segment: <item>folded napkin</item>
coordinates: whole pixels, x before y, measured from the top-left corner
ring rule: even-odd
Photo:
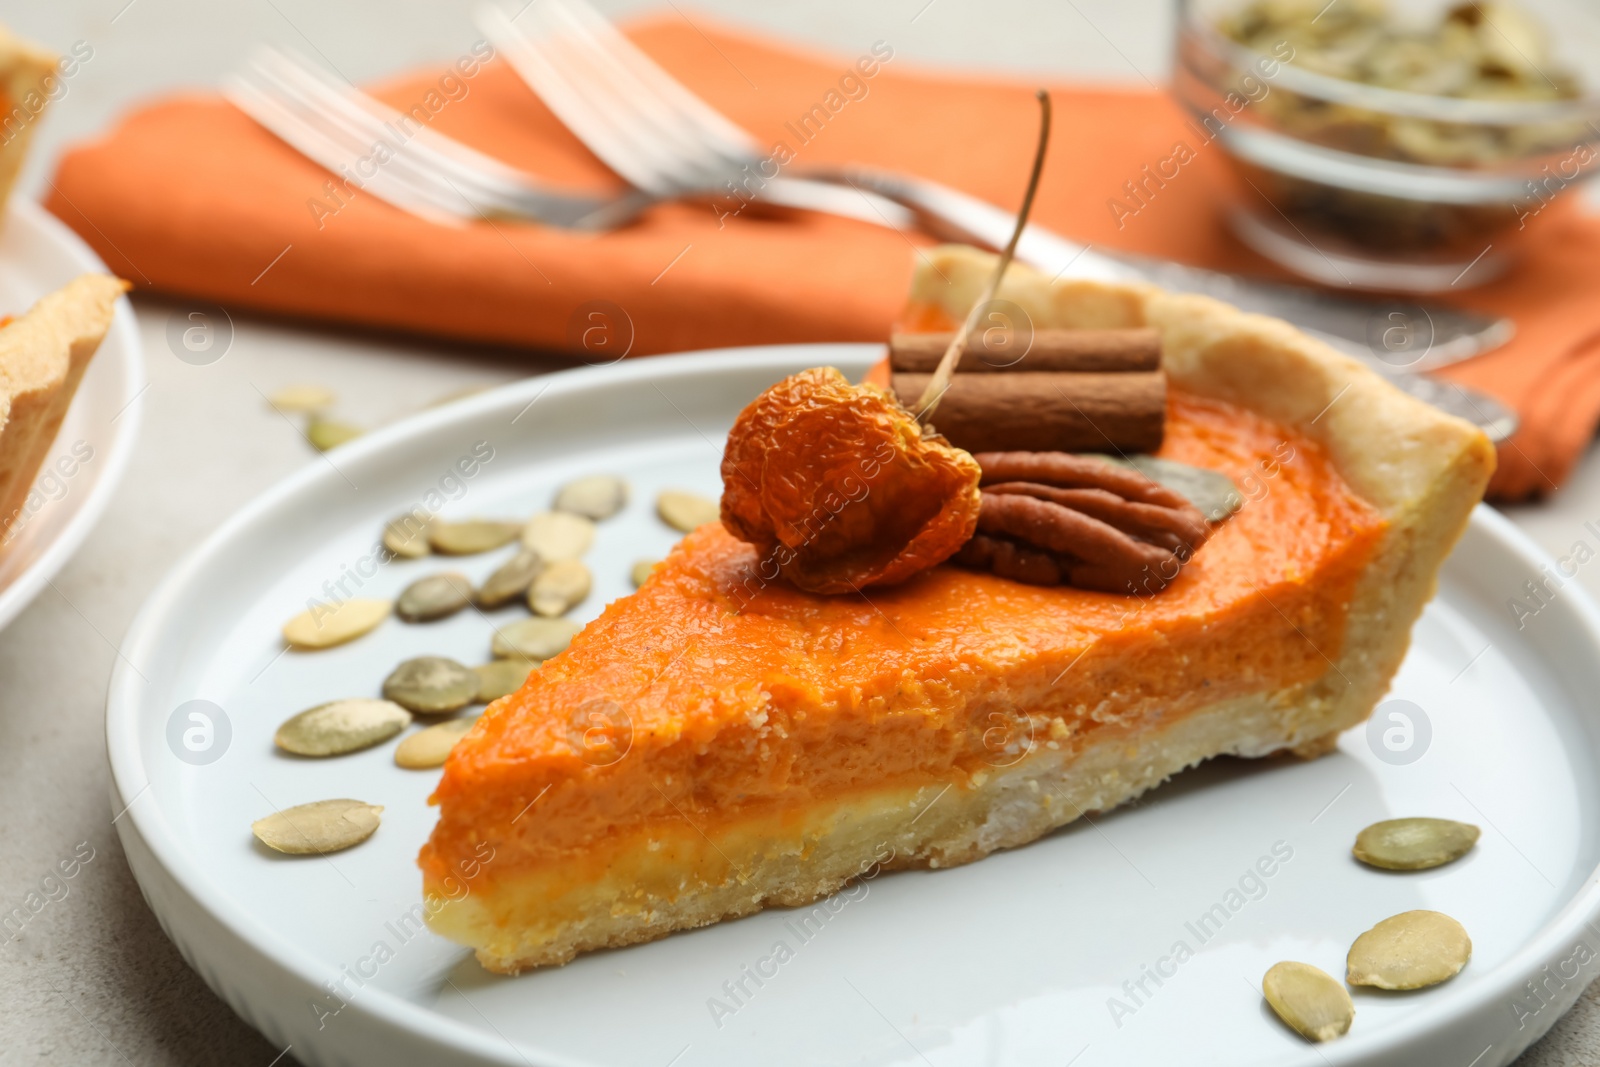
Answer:
[[[47,205],[135,285],[234,306],[474,340],[571,351],[578,347],[595,300],[622,307],[635,354],[754,343],[883,339],[902,305],[919,236],[811,214],[780,218],[704,205],[664,205],[624,231],[594,236],[497,221],[452,228],[421,221],[340,183],[214,95],[172,98],[140,108],[102,139],[71,149],[47,189]],[[862,47],[860,56],[806,54],[676,14],[630,25],[633,40],[793,167],[853,161],[887,166],[940,180],[1004,206],[1018,203],[1037,132],[1030,84],[949,76],[916,69],[884,43]],[[1101,246],[1237,271],[1273,272],[1226,235],[1218,204],[1225,164],[1163,93],[1073,86],[1055,86],[1056,128],[1035,218],[1071,237]],[[1539,495],[1560,484],[1600,423],[1600,304],[1591,293],[1600,271],[1600,222],[1569,210],[1540,221],[1522,266],[1504,281],[1450,299],[1514,317],[1519,331],[1511,345],[1447,372],[1517,408],[1524,427],[1503,449],[1493,491],[1504,500]],[[558,184],[614,190],[619,183],[500,62],[464,52],[460,60],[378,85],[374,94],[445,133]],[[1186,157],[1177,176],[1156,187],[1134,214],[1123,184],[1177,155]]]

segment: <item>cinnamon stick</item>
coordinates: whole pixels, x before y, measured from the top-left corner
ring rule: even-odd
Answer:
[[[1029,340],[1011,332],[974,331],[955,370],[959,373],[998,372],[1129,372],[1154,371],[1160,368],[1161,346],[1159,331],[1147,328],[1123,329],[1038,329]],[[894,371],[931,374],[954,336],[949,333],[904,333],[893,335],[890,342],[890,366]]]
[[[1015,374],[957,373],[940,401],[934,425],[952,444],[971,452],[1002,451],[1058,452],[1155,452],[1162,444],[1166,401],[1165,374],[1159,371],[1109,373],[1040,372]],[[903,404],[914,404],[924,391],[931,375],[894,372],[890,387]]]

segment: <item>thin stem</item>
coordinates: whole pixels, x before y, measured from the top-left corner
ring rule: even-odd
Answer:
[[[1040,132],[1028,185],[1009,240],[999,257],[994,274],[982,295],[969,311],[965,321],[949,345],[923,393],[917,401],[917,419],[926,427],[934,410],[950,384],[956,367],[983,310],[995,297],[1026,224],[1037,192],[1048,147],[1052,116],[1050,97],[1044,89],[1035,92],[1040,105]]]

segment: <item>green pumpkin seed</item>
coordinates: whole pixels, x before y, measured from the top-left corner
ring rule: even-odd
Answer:
[[[579,624],[566,619],[530,618],[513,623],[497,630],[492,641],[492,655],[498,659],[518,658],[543,662],[561,652],[581,628]]]
[[[506,521],[474,519],[460,522],[435,522],[430,526],[429,539],[432,549],[442,554],[459,556],[479,554],[501,547],[515,538],[521,528],[520,524]]]
[[[345,423],[313,417],[306,431],[306,437],[317,450],[325,452],[335,448],[362,435],[365,431],[358,427]]]
[[[326,703],[301,712],[284,722],[276,732],[275,741],[279,748],[297,755],[316,757],[340,755],[364,749],[395,736],[411,722],[411,715],[395,703],[367,698],[355,698]]]
[[[561,511],[552,511],[533,516],[522,530],[521,540],[524,547],[535,551],[548,563],[577,558],[585,553],[592,545],[595,534],[594,524],[589,518]]]
[[[1184,496],[1212,523],[1220,522],[1239,510],[1244,505],[1244,498],[1230,478],[1217,471],[1144,454],[1138,454],[1122,457],[1100,454],[1090,454],[1109,463],[1139,471],[1154,481]]]
[[[1422,870],[1444,865],[1462,857],[1473,848],[1480,835],[1480,829],[1473,825],[1451,820],[1419,817],[1388,820],[1369,825],[1359,833],[1353,849],[1355,857],[1369,865],[1392,870]]]
[[[287,387],[274,392],[268,399],[270,404],[280,412],[291,413],[315,412],[331,407],[336,401],[335,393],[325,387],[301,384]]]
[[[421,558],[430,554],[431,550],[428,540],[430,521],[411,513],[392,520],[385,526],[382,537],[383,546],[397,557],[409,559]]]
[[[533,583],[528,596],[529,607],[539,616],[556,617],[564,614],[588,596],[593,585],[589,569],[581,560],[571,559],[558,561],[545,570]]]
[[[454,719],[427,727],[406,737],[396,748],[394,760],[399,767],[410,769],[428,769],[443,765],[454,746],[471,729],[475,719]]]
[[[1301,962],[1285,961],[1276,964],[1267,971],[1262,982],[1263,993],[1276,1014],[1297,1033],[1311,1041],[1321,1043],[1343,1035],[1350,1029],[1355,1012],[1351,998],[1345,988],[1334,978],[1316,967]]]
[[[336,799],[307,803],[283,810],[252,823],[253,834],[265,845],[279,852],[296,855],[326,854],[349,848],[367,839],[378,828],[383,807],[349,799]]]
[[[282,634],[287,643],[293,647],[304,650],[328,648],[361,636],[378,626],[388,615],[391,609],[391,601],[374,599],[351,599],[335,605],[320,605],[299,614],[283,625]]]
[[[405,661],[395,668],[383,683],[383,696],[411,711],[422,714],[438,714],[456,710],[474,702],[479,686],[478,677],[468,668],[449,658],[437,656],[422,656]]]
[[[656,567],[660,564],[661,560],[646,559],[636,560],[631,569],[631,580],[635,588],[642,586],[649,578]]]
[[[658,515],[666,524],[679,531],[688,533],[708,523],[720,520],[720,505],[717,501],[689,492],[677,490],[665,490],[658,494],[656,503]]]
[[[1426,987],[1451,979],[1467,964],[1471,954],[1471,941],[1459,922],[1437,911],[1415,910],[1402,913],[1382,921],[1356,939],[1347,956],[1347,983],[1391,990],[1408,990]]]
[[[545,562],[538,552],[524,548],[494,571],[485,581],[476,594],[476,602],[481,608],[492,609],[500,607],[524,595],[532,583],[544,570]]]
[[[558,491],[553,506],[554,510],[579,515],[595,521],[600,521],[612,517],[626,505],[628,493],[626,484],[621,478],[611,475],[593,475],[567,483]]]
[[[476,699],[479,703],[488,703],[515,692],[521,687],[531,672],[539,665],[534,661],[517,658],[496,660],[472,668],[479,680],[479,688]]]
[[[446,572],[419,579],[407,586],[396,601],[395,611],[400,618],[408,622],[422,622],[438,620],[452,615],[466,607],[471,602],[473,593],[470,579],[458,572]]]

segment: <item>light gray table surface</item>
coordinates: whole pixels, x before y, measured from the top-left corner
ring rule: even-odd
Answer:
[[[292,1060],[241,1021],[184,963],[147,910],[123,858],[110,818],[102,716],[116,644],[161,575],[243,503],[314,457],[291,424],[265,407],[258,392],[306,380],[338,391],[343,415],[366,425],[397,418],[457,388],[498,383],[550,367],[524,355],[454,350],[450,345],[303,327],[241,315],[228,356],[209,367],[190,366],[171,355],[163,331],[178,302],[135,298],[152,383],[144,399],[142,438],[125,479],[95,533],[45,592],[0,635],[0,900],[8,909],[81,840],[91,843],[95,857],[71,883],[70,893],[0,948],[0,1064],[287,1064]],[[37,195],[61,145],[105,128],[128,105],[160,89],[214,85],[258,41],[321,52],[356,80],[452,57],[477,38],[461,0],[0,0],[0,22],[61,50],[85,40],[95,51],[41,127],[22,193]],[[1160,84],[1168,68],[1171,11],[1163,0],[697,0],[685,17],[701,12],[851,55],[882,37],[901,55],[922,64]],[[1510,509],[1513,519],[1549,550],[1563,552],[1600,513],[1600,463],[1591,452],[1562,493],[1548,504]],[[1600,1064],[1600,1005],[1594,988],[1520,1063],[1533,1067]],[[1586,569],[1577,578],[1591,594],[1600,593],[1600,570]],[[610,1],[600,6],[619,13],[648,5]]]

